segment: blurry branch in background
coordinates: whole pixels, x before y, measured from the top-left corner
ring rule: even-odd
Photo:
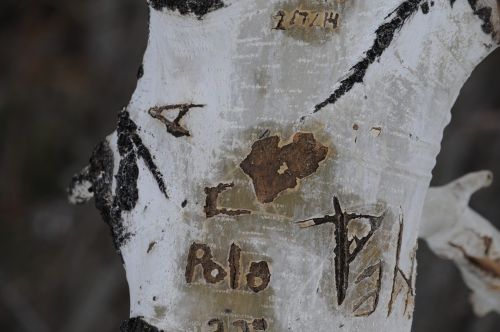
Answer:
[[[444,186],[429,188],[424,207],[419,237],[425,239],[432,251],[441,257],[452,260],[458,267],[466,284],[471,291],[471,300],[474,311],[477,315],[482,316],[492,311],[500,312],[500,233],[490,222],[469,207],[469,199],[474,192],[491,184],[493,179],[492,173],[488,171],[481,171],[466,175]]]
[[[26,300],[13,286],[8,283],[2,271],[0,269],[0,302],[3,302],[6,308],[10,311],[17,321],[22,330],[28,332],[48,332],[50,331],[47,325],[35,311],[33,307]]]

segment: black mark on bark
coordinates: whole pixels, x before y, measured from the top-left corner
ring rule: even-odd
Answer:
[[[161,10],[166,7],[168,9],[173,11],[178,10],[181,15],[193,14],[200,19],[208,13],[224,7],[224,3],[220,0],[150,0],[151,6],[156,10]]]
[[[493,34],[494,36],[494,31],[492,21],[491,23],[492,9],[491,7],[484,7],[478,8],[477,0],[468,0],[469,4],[473,11],[474,15],[478,16],[483,22],[481,26],[482,29],[484,33],[489,34]]]
[[[406,315],[410,302],[415,297],[413,286],[414,266],[416,258],[416,250],[412,253],[411,260],[411,269],[409,277],[403,272],[399,266],[404,227],[403,222],[400,222],[400,228],[398,236],[398,240],[396,254],[396,258],[393,275],[393,282],[390,300],[388,306],[388,311],[387,318],[391,315],[396,297],[401,293],[403,286],[407,287],[404,312]],[[399,285],[398,280],[398,276],[402,279],[404,283],[403,285]]]
[[[199,108],[204,107],[204,105],[198,104],[175,104],[173,105],[168,105],[160,107],[152,107],[148,112],[152,117],[161,121],[166,127],[167,132],[171,134],[176,137],[190,136],[190,132],[179,123],[191,108]],[[165,111],[170,111],[172,110],[179,110],[177,117],[172,121],[168,120],[162,113]]]
[[[139,79],[143,77],[144,73],[144,68],[143,64],[141,64],[138,69],[137,74],[137,79]]]
[[[352,67],[348,76],[340,82],[336,90],[324,101],[315,106],[314,113],[319,111],[327,105],[336,103],[341,97],[351,90],[356,83],[362,83],[367,70],[370,65],[380,58],[383,53],[391,44],[396,34],[403,26],[408,19],[417,11],[422,0],[407,0],[398,6],[388,17],[393,17],[390,21],[385,23],[378,27],[375,33],[376,37],[370,49],[365,52],[364,58]]]
[[[251,211],[240,209],[235,210],[231,209],[223,208],[218,208],[217,203],[218,196],[223,192],[228,189],[233,187],[235,183],[228,184],[224,184],[220,183],[215,187],[207,187],[204,189],[206,196],[206,200],[204,208],[205,213],[207,218],[210,218],[220,214],[231,216],[235,216],[239,215],[250,214]]]
[[[130,238],[131,234],[126,231],[122,223],[122,211],[129,211],[134,208],[139,197],[137,183],[139,172],[136,159],[142,158],[158,185],[161,192],[168,198],[162,175],[159,171],[149,151],[144,145],[136,131],[138,126],[130,119],[127,111],[123,110],[119,114],[117,130],[117,144],[120,157],[118,171],[115,177],[116,185],[114,196],[112,190],[114,162],[113,152],[106,141],[99,143],[94,150],[91,157],[89,166],[74,179],[69,191],[75,191],[74,185],[83,185],[85,181],[91,183],[89,190],[93,193],[96,207],[100,212],[105,222],[110,226],[115,247],[118,252],[123,244]]]
[[[429,3],[428,2],[424,2],[426,3],[421,4],[421,9],[423,13],[424,14],[428,14],[430,9]]]
[[[131,120],[127,111],[123,110],[119,115],[119,120],[117,132],[118,134],[118,149],[122,159],[119,168],[123,170],[119,171],[117,176],[117,190],[123,191],[125,197],[118,197],[119,201],[124,205],[124,210],[129,210],[134,207],[138,197],[137,192],[137,179],[138,173],[137,160],[137,156],[141,158],[144,162],[156,181],[160,190],[168,200],[166,188],[162,175],[154,161],[152,156],[140,137],[137,133],[137,125]],[[122,183],[118,183],[118,176],[120,176]],[[135,152],[134,145],[136,149]]]
[[[152,241],[148,246],[147,253],[150,253],[156,244],[156,241]]]
[[[257,141],[253,144],[251,153],[244,159],[240,165],[241,169],[252,179],[256,195],[259,201],[263,203],[267,203],[272,202],[283,190],[294,188],[297,184],[297,179],[301,179],[315,173],[319,166],[319,163],[325,159],[328,151],[327,147],[316,141],[312,133],[296,133],[293,137],[292,143],[279,147],[280,138],[276,136],[267,137]]]
[[[163,330],[159,330],[159,329],[147,323],[140,317],[135,317],[129,319],[122,324],[120,328],[120,332],[164,332]]]
[[[356,257],[362,250],[378,228],[380,227],[384,215],[379,216],[367,215],[363,214],[345,213],[342,209],[337,197],[333,197],[333,202],[335,213],[334,215],[329,215],[319,218],[314,218],[298,222],[302,228],[319,225],[327,223],[331,223],[335,225],[335,229],[334,233],[336,244],[334,249],[335,257],[334,261],[335,267],[335,274],[337,294],[337,301],[340,306],[345,299],[349,284],[349,267]],[[348,237],[348,226],[351,221],[357,219],[365,219],[369,221],[370,225],[370,229],[367,235],[361,238],[354,236],[350,241]],[[354,243],[355,247],[352,251],[350,249]]]

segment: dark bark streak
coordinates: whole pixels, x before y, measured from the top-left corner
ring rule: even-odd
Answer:
[[[340,98],[351,90],[356,83],[362,83],[365,75],[369,66],[381,57],[383,53],[391,44],[395,36],[396,32],[400,30],[411,15],[418,11],[419,5],[424,0],[407,0],[397,7],[388,17],[393,17],[390,21],[379,26],[375,33],[376,37],[373,44],[369,50],[365,52],[365,57],[350,69],[350,74],[344,79],[340,83],[337,89],[324,101],[315,106],[314,113],[315,113],[330,104],[336,103]]]
[[[182,15],[194,14],[198,19],[202,19],[202,17],[208,13],[224,7],[224,3],[220,0],[150,0],[150,3],[153,9],[157,10],[161,10],[164,8],[174,11],[176,10]]]
[[[349,214],[344,212],[341,207],[338,198],[334,197],[333,201],[335,213],[333,216],[329,215],[319,218],[315,218],[299,222],[302,227],[307,227],[319,225],[326,223],[332,223],[336,226],[334,233],[336,245],[334,249],[335,257],[334,261],[335,267],[335,274],[337,294],[337,301],[340,306],[342,304],[346,296],[349,283],[349,267],[371,238],[375,232],[380,226],[384,215],[378,216],[359,214]],[[370,223],[370,230],[368,234],[361,239],[355,236],[350,241],[348,238],[348,226],[351,221],[358,219],[367,219]],[[351,254],[350,247],[354,242],[356,246]]]
[[[163,330],[159,330],[159,329],[147,323],[140,317],[135,317],[129,319],[122,324],[120,328],[120,332],[164,332]]]

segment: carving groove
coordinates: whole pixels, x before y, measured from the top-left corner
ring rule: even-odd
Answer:
[[[323,224],[327,223],[331,223],[335,225],[335,229],[334,233],[336,245],[334,249],[335,257],[334,261],[335,267],[335,274],[337,294],[337,302],[340,306],[345,299],[349,283],[349,267],[356,257],[362,250],[378,228],[379,228],[384,217],[384,213],[380,216],[367,215],[363,214],[345,213],[342,209],[338,198],[334,196],[333,201],[335,215],[329,215],[319,218],[315,218],[299,221],[300,227],[304,228]],[[367,219],[370,224],[370,229],[367,235],[361,238],[354,236],[352,240],[348,240],[348,224],[354,219]],[[350,253],[350,246],[355,243],[355,248]]]
[[[171,134],[175,137],[190,136],[190,132],[179,123],[191,108],[201,108],[205,105],[197,104],[175,104],[173,105],[168,105],[160,107],[154,107],[150,108],[148,112],[150,116],[162,122],[166,127],[167,132]],[[162,113],[165,111],[170,111],[172,110],[179,110],[177,117],[172,121],[168,120]]]
[[[399,266],[404,227],[403,222],[400,222],[400,228],[398,236],[398,240],[396,254],[396,258],[393,277],[393,282],[390,300],[388,306],[388,311],[387,318],[391,315],[393,308],[394,302],[401,291],[402,287],[397,287],[397,277],[400,276],[403,280],[407,287],[407,291],[405,301],[404,313],[406,314],[410,300],[415,297],[413,286],[414,267],[416,256],[416,248],[411,257],[411,269],[409,277],[401,270]]]
[[[367,268],[358,277],[354,283],[358,284],[364,280],[369,278],[373,276],[377,272],[377,276],[376,287],[373,291],[369,292],[362,297],[359,302],[354,305],[353,310],[356,317],[369,316],[374,313],[378,306],[382,284],[383,268],[383,261],[378,261],[380,262]],[[369,311],[361,312],[357,312],[364,303],[373,298],[373,303],[372,307]]]
[[[213,284],[220,282],[225,278],[227,274],[223,267],[216,263],[213,259],[212,255],[211,250],[207,245],[203,244],[193,243],[190,248],[188,256],[187,264],[185,274],[185,278],[187,283],[192,283],[194,279],[195,269],[197,265],[201,265],[202,269],[203,276],[206,282]],[[215,275],[212,271],[216,271]]]
[[[209,326],[215,326],[216,328],[217,329],[212,332],[224,332],[224,325],[222,320],[218,319],[211,319],[208,323]]]
[[[204,208],[204,211],[206,215],[206,218],[210,218],[216,216],[220,214],[231,216],[243,215],[252,213],[251,211],[242,209],[236,209],[238,210],[223,208],[217,208],[217,201],[219,194],[230,188],[234,187],[234,183],[224,184],[220,183],[215,187],[205,187],[206,200]]]
[[[241,250],[236,244],[232,243],[230,249],[228,261],[230,269],[230,287],[233,289],[237,289],[239,286],[240,276],[241,254]]]
[[[258,262],[252,262],[250,265],[249,272],[246,276],[248,286],[253,292],[257,293],[267,288],[271,278],[271,274],[267,262],[263,261]]]

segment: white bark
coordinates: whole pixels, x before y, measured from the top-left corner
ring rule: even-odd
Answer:
[[[439,256],[453,261],[459,269],[467,286],[471,291],[471,300],[475,313],[482,316],[491,311],[500,312],[500,232],[484,218],[471,209],[468,204],[471,195],[479,189],[491,185],[492,175],[488,170],[467,175],[443,187],[431,188],[427,195],[423,212],[420,236],[425,239],[431,249]]]
[[[96,202],[113,229],[115,242],[124,260],[131,297],[131,317],[142,317],[129,322],[128,331],[141,331],[143,321],[164,331],[242,331],[251,330],[288,331],[410,331],[415,291],[415,249],[422,208],[444,128],[450,118],[450,110],[462,86],[476,65],[497,46],[498,14],[497,1],[458,1],[388,0],[381,1],[242,0],[211,1],[195,0],[187,7],[177,6],[184,1],[152,1],[156,9],[151,10],[149,43],[144,58],[144,73],[115,133],[110,136],[96,151],[87,172],[75,180],[73,201],[83,201],[87,195],[76,189],[90,181]],[[201,3],[215,5],[206,13],[195,6]],[[312,20],[317,14],[323,21],[319,26]]]

